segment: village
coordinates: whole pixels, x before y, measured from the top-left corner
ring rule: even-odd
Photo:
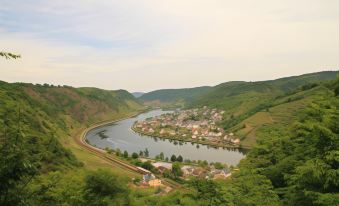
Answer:
[[[188,180],[193,177],[201,179],[225,179],[231,176],[231,168],[226,167],[228,166],[220,163],[211,164],[207,164],[203,166],[196,165],[178,164],[178,162],[173,162],[175,163],[161,161],[151,160],[143,158],[139,158],[140,161],[144,163],[146,162],[152,165],[151,171],[146,169],[142,167],[137,167],[144,172],[143,179],[139,181],[140,186],[144,186],[156,187],[163,186],[162,182],[160,177],[162,177],[174,179],[174,178],[184,180]]]
[[[205,160],[193,160],[185,159],[180,155],[177,156],[173,154],[170,158],[165,156],[163,152],[153,158],[149,158],[149,152],[147,148],[145,150],[138,153],[134,152],[130,155],[127,151],[122,152],[120,149],[105,148],[105,151],[109,154],[115,154],[115,156],[121,159],[129,162],[130,164],[135,166],[143,175],[143,179],[139,179],[134,181],[135,184],[144,187],[153,187],[164,186],[161,180],[164,178],[182,182],[188,180],[192,178],[205,179],[225,179],[231,176],[232,172],[238,170],[232,166],[229,167],[227,164],[219,162],[211,162],[209,163]]]
[[[226,133],[223,128],[218,126],[223,119],[223,115],[225,111],[213,108],[212,109],[205,107],[185,110],[178,110],[172,113],[169,113],[147,119],[142,121],[136,121],[132,128],[136,132],[147,135],[157,137],[173,139],[211,145],[220,146],[225,146],[240,147],[240,139],[235,137],[233,133]]]

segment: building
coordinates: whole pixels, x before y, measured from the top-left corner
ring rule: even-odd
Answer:
[[[194,168],[194,167],[186,165],[181,168],[181,169],[183,173],[183,176],[189,176],[193,174]]]
[[[214,178],[215,179],[223,179],[227,178],[231,176],[231,174],[230,170],[226,169],[224,169],[220,170],[221,171],[215,173]]]
[[[162,186],[161,185],[162,183],[160,179],[153,179],[148,182],[149,186],[154,187]]]
[[[141,167],[137,167],[137,169],[141,171],[145,174],[151,174],[151,172],[150,171],[145,169]]]
[[[148,174],[143,175],[143,184],[148,185],[152,187],[162,186],[160,185],[162,184],[161,180],[156,178],[152,173],[148,173]]]
[[[164,162],[156,162],[151,164],[156,168],[163,167],[169,170],[173,169],[172,168],[172,163]]]

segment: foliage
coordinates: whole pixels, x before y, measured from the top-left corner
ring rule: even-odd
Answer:
[[[147,162],[143,162],[141,166],[143,168],[150,171],[153,170],[154,166],[152,165],[150,161],[145,161]]]
[[[32,196],[33,197],[26,202],[27,205],[55,205],[60,206],[64,205],[75,206],[101,206],[128,205],[130,201],[130,190],[128,189],[126,179],[123,179],[115,174],[104,170],[93,171],[91,172],[78,170],[67,174],[62,174],[59,172],[53,172],[46,176],[42,176],[35,180],[30,189],[33,191]]]
[[[144,94],[139,98],[137,98],[143,102],[154,102],[158,101],[162,104],[180,104],[181,101],[187,102],[192,100],[197,96],[204,94],[210,91],[212,87],[201,87],[185,89],[170,89],[158,90]]]
[[[123,154],[124,159],[125,158],[128,158],[129,156],[128,152],[125,150]]]
[[[183,175],[183,172],[182,172],[180,163],[176,162],[172,164],[172,173],[174,176],[174,178],[177,178]]]
[[[20,112],[16,120],[18,124],[12,125],[9,119],[11,115],[7,113],[3,118],[3,133],[0,137],[0,183],[0,205],[20,205],[24,203],[25,199],[24,194],[26,193],[26,189],[27,185],[37,173],[37,167],[36,163],[29,158],[27,149],[25,148],[22,130],[21,129],[21,117]]]
[[[12,59],[10,58],[14,59],[21,58],[21,56],[19,55],[14,54],[6,52],[0,52],[0,55],[1,57],[5,57],[7,59]]]
[[[176,161],[181,162],[183,162],[183,158],[180,154],[176,159]]]
[[[107,171],[101,170],[95,172],[91,172],[86,176],[85,181],[84,194],[84,198],[86,205],[93,206],[116,205],[127,205],[129,201],[128,194],[129,190],[126,184],[126,182],[117,176]]]
[[[129,97],[125,91],[114,91],[78,89],[66,86],[38,85],[19,83],[8,83],[0,81],[0,181],[0,205],[26,205],[27,201],[32,198],[33,192],[28,190],[28,188],[33,180],[54,171],[65,171],[72,170],[82,165],[68,149],[64,148],[59,141],[66,142],[65,139],[70,138],[70,133],[73,126],[78,127],[83,124],[106,119],[110,115],[119,115],[124,116],[129,112],[136,111],[142,107],[133,97]],[[91,95],[96,92],[106,94],[107,99],[103,100],[98,97],[91,98]]]
[[[157,194],[157,189],[152,192],[145,192],[128,188],[128,181],[107,171],[86,171],[78,168],[79,163],[70,152],[62,147],[58,140],[69,131],[69,122],[76,123],[87,122],[91,113],[86,110],[92,108],[92,104],[83,104],[83,101],[95,102],[102,106],[112,104],[102,100],[107,96],[100,93],[93,95],[97,91],[90,88],[81,89],[53,87],[49,85],[39,86],[20,84],[11,84],[0,82],[0,112],[1,116],[0,127],[0,205],[189,205],[274,205],[324,205],[338,205],[339,143],[338,112],[339,102],[337,94],[339,82],[338,80],[325,85],[331,92],[317,93],[317,98],[312,99],[312,104],[307,104],[299,115],[298,121],[287,130],[286,127],[266,125],[261,129],[257,144],[240,163],[239,170],[234,170],[231,177],[225,181],[218,181],[203,179],[194,179],[189,182],[188,191],[175,191],[165,195]],[[233,92],[247,91],[269,93],[278,87],[285,91],[291,91],[286,82],[298,85],[292,78],[278,83],[267,82],[263,84],[247,85],[239,82],[232,85],[242,84],[241,89]],[[293,98],[322,86],[311,85],[303,88],[299,92],[273,97],[276,103],[293,102]],[[180,158],[173,155],[171,159],[174,163],[169,177],[178,178],[182,175],[179,162]],[[99,112],[112,111],[117,111],[123,108],[131,108],[122,105],[130,105],[126,102],[119,107],[112,105],[94,111]],[[144,168],[153,171],[153,165],[148,161],[144,163],[137,162]],[[198,161],[199,165],[206,166],[208,162]],[[65,122],[66,113],[72,121]],[[88,107],[80,112],[79,105]],[[269,112],[274,112],[275,108],[270,106]],[[124,101],[118,97],[116,102]],[[125,96],[122,91],[120,97]],[[266,87],[269,83],[272,87]],[[257,107],[252,105],[252,109]]]
[[[135,159],[136,159],[140,156],[136,153],[134,151],[132,154],[132,158]]]
[[[338,197],[339,187],[338,176],[339,172],[338,167],[339,163],[338,154],[339,142],[338,125],[339,115],[338,110],[339,100],[335,95],[329,96],[325,99],[316,101],[310,106],[300,115],[299,120],[291,129],[288,135],[283,137],[279,136],[265,136],[260,139],[257,147],[255,147],[241,163],[240,170],[244,170],[238,179],[246,178],[250,174],[260,175],[271,181],[275,191],[280,197],[285,205],[334,205],[338,204]]]
[[[172,161],[170,162],[175,162],[177,159],[175,155],[173,154],[170,159]]]

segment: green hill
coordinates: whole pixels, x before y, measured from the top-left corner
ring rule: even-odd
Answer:
[[[124,90],[112,91],[103,90],[95,88],[76,88],[64,86],[37,85],[21,83],[8,83],[0,81],[0,115],[1,119],[0,124],[1,129],[0,134],[1,140],[5,145],[7,140],[5,132],[7,127],[7,135],[17,132],[16,127],[20,127],[21,132],[25,134],[23,146],[28,156],[32,158],[33,162],[39,162],[40,171],[44,172],[80,165],[71,151],[62,146],[71,139],[71,134],[72,130],[95,122],[125,116],[143,108],[131,94]]]
[[[223,125],[226,130],[234,126],[243,120],[264,109],[271,107],[276,98],[300,89],[305,89],[315,87],[320,81],[332,80],[336,78],[337,71],[325,71],[323,72],[313,73],[304,75],[284,78],[274,80],[255,82],[229,82],[218,85],[212,88],[209,92],[199,96],[194,99],[188,105],[188,107],[198,107],[207,106],[220,108],[226,110]]]
[[[332,94],[331,90],[324,86],[320,85],[312,88],[296,92],[296,93],[284,95],[276,98],[271,102],[269,107],[250,116],[231,128],[229,130],[235,133],[235,135],[241,138],[242,146],[247,147],[252,147],[256,142],[256,140],[262,136],[269,135],[270,131],[275,130],[275,133],[282,135],[286,134],[288,128],[296,119],[300,111],[306,108],[315,101],[324,99]]]
[[[192,88],[176,89],[166,89],[158,90],[143,94],[142,96],[138,98],[142,102],[147,105],[154,106],[166,106],[171,105],[178,106],[182,106],[187,102],[191,101],[193,99],[197,96],[204,94],[210,91],[211,87],[205,86],[201,87]]]
[[[277,96],[273,97],[262,109],[250,115],[231,128],[239,135],[243,134],[243,141],[251,142],[249,133],[255,133],[257,142],[227,180],[193,179],[186,182],[185,187],[169,193],[159,193],[158,189],[143,189],[135,187],[126,179],[106,171],[100,170],[96,172],[76,169],[63,172],[49,172],[79,166],[80,164],[69,150],[61,146],[60,141],[70,137],[68,133],[75,127],[79,128],[91,122],[128,115],[143,108],[127,91],[108,91],[90,88],[57,87],[46,85],[38,85],[0,82],[0,147],[0,201],[1,205],[202,205],[315,205],[338,205],[338,150],[339,144],[338,131],[338,109],[339,81],[303,85],[297,89],[282,93],[278,86],[273,86],[265,82],[248,84],[243,82],[225,83],[234,88],[240,93],[227,93],[233,97],[255,93],[268,95],[277,91]],[[45,174],[35,176],[35,167]],[[126,170],[123,175],[127,175]]]
[[[138,99],[146,105],[159,107],[164,106],[180,107],[184,106],[189,107],[198,107],[206,105],[225,109],[228,113],[228,118],[240,115],[251,110],[257,110],[257,107],[271,101],[275,97],[287,93],[307,84],[311,85],[320,81],[333,80],[338,72],[339,71],[326,71],[322,72],[312,73],[298,76],[287,77],[273,80],[253,82],[237,81],[226,82],[212,87],[205,86],[201,87],[180,89],[166,89],[158,90],[143,94]]]

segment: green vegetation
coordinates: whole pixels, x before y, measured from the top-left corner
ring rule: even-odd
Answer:
[[[327,71],[329,72],[323,72],[307,74],[299,76],[278,79],[274,80],[258,82],[228,82],[216,86],[209,92],[194,99],[194,101],[189,104],[189,107],[201,107],[207,105],[210,107],[214,107],[222,109],[226,111],[223,126],[227,129],[238,124],[238,123],[256,113],[272,106],[272,103],[277,97],[285,95],[287,93],[295,91],[306,84],[313,84],[322,81],[335,79],[337,72]]]
[[[339,102],[338,97],[333,93],[320,100],[315,101],[300,114],[298,122],[294,124],[289,132],[284,137],[274,133],[274,128],[266,128],[266,133],[271,135],[261,136],[258,140],[258,144],[240,164],[240,171],[236,179],[240,179],[253,175],[258,175],[262,176],[272,183],[275,192],[280,198],[284,205],[338,205],[338,157],[339,139],[338,120],[339,116],[338,109]],[[338,80],[337,83],[331,85],[330,88],[336,90],[338,87]]]
[[[56,171],[71,171],[83,166],[90,169],[101,167],[105,167],[103,163],[92,155],[79,149],[73,141],[73,134],[93,122],[122,117],[142,109],[142,106],[129,94],[125,91],[107,91],[95,89],[82,88],[78,89],[66,86],[38,85],[18,83],[11,84],[0,81],[0,164],[0,178],[1,186],[0,205],[26,205],[25,201],[31,196],[27,190],[32,181],[40,176]]]
[[[22,58],[20,57],[22,56],[11,53],[7,52],[0,52],[0,56],[3,57],[5,57],[7,59],[13,59]]]
[[[166,89],[153,91],[148,93],[144,94],[140,97],[138,99],[144,103],[144,104],[152,106],[162,106],[162,107],[166,106],[179,107],[184,106],[185,103],[191,101],[196,97],[200,95],[204,94],[210,91],[212,87],[203,86],[205,87],[201,87],[182,89]]]
[[[248,110],[230,114],[230,119],[239,119],[231,128],[242,134],[245,141],[254,128],[256,138],[251,141],[256,143],[246,157],[233,172],[231,178],[221,181],[190,179],[185,189],[163,194],[162,189],[146,190],[128,186],[132,183],[125,173],[106,171],[108,170],[89,171],[84,161],[85,168],[80,160],[85,159],[91,155],[81,156],[82,152],[75,147],[69,139],[71,133],[83,127],[83,125],[113,117],[119,118],[137,111],[142,108],[129,94],[124,92],[101,91],[91,88],[54,87],[49,85],[11,84],[0,82],[0,201],[0,205],[145,205],[238,205],[242,206],[267,205],[290,205],[327,206],[339,204],[339,167],[339,130],[338,126],[339,118],[338,106],[339,81],[301,85],[295,91],[285,84],[292,85],[293,78],[272,84],[268,82],[253,85],[256,92],[270,96],[270,101],[264,100],[265,108],[254,105]],[[173,169],[168,176],[177,180],[182,174],[180,167],[182,157],[172,155]],[[251,88],[238,81],[232,86],[241,85],[238,91],[246,96]],[[133,160],[139,155],[133,152],[132,159],[127,152],[116,150],[116,154]],[[141,166],[152,171],[151,162],[144,162]],[[140,152],[146,156],[150,152],[146,149]],[[278,88],[277,96],[269,94]],[[216,163],[215,167],[222,168],[221,164]],[[236,100],[240,94],[233,94]],[[202,166],[208,162],[199,161]],[[237,108],[246,108],[241,105]],[[220,97],[220,101],[226,100]],[[252,115],[249,111],[255,111]],[[266,92],[268,87],[270,92]]]
[[[327,96],[331,95],[332,91],[324,85],[320,85],[309,89],[301,90],[297,90],[292,94],[288,94],[277,97],[271,101],[270,106],[248,117],[243,120],[240,118],[237,119],[239,123],[234,126],[229,128],[229,130],[235,132],[236,136],[241,137],[242,142],[242,146],[252,147],[256,142],[257,137],[267,134],[266,128],[271,127],[276,131],[280,131],[281,135],[287,132],[287,127],[295,121],[297,120],[297,115],[299,111],[305,108],[310,105],[313,101],[320,100]]]

